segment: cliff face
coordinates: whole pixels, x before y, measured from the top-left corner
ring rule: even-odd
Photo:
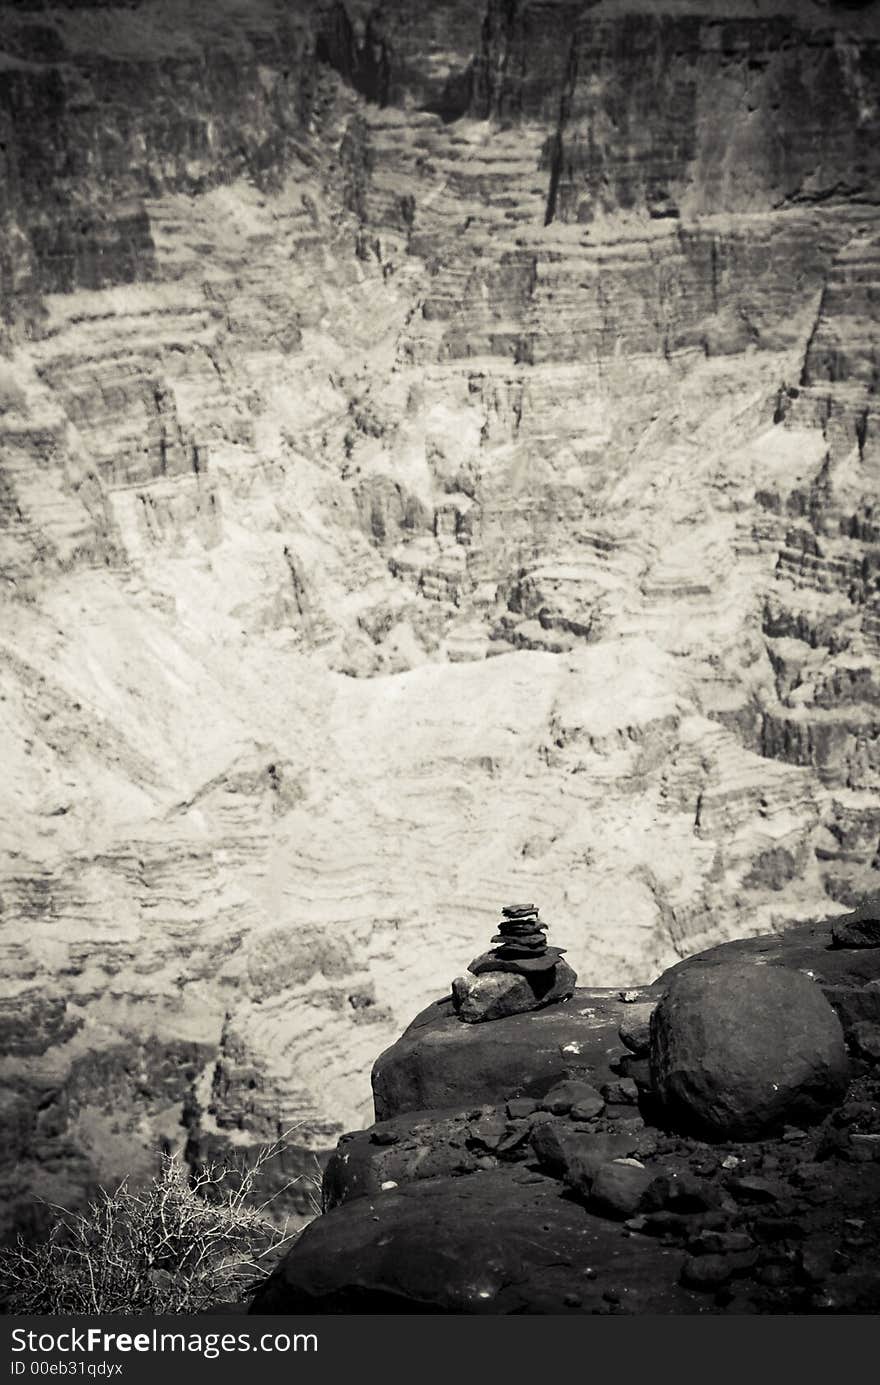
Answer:
[[[10,1207],[35,1190],[61,1200],[151,1162],[156,1143],[251,1147],[294,1125],[305,1149],[364,1119],[372,1055],[472,957],[501,896],[536,897],[556,924],[584,981],[599,985],[658,970],[700,945],[844,906],[877,879],[880,607],[877,516],[878,26],[876,7],[785,3],[615,3],[281,4],[281,0],[182,6],[145,3],[0,9],[0,568],[2,572],[3,934],[9,997]]]

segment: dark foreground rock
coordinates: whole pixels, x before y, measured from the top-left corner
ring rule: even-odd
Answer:
[[[578,988],[570,1000],[535,1012],[513,1016],[488,1024],[470,1025],[459,1022],[449,999],[439,1001],[419,1014],[396,1043],[376,1059],[372,1079],[377,1120],[384,1120],[402,1112],[449,1108],[458,1105],[524,1096],[541,1097],[565,1078],[582,1076],[596,1089],[614,1076],[609,1060],[620,1048],[617,1032],[630,1007],[615,990]],[[650,987],[630,992],[641,1002],[651,997]]]
[[[776,965],[759,966],[729,961],[719,966],[686,970],[673,977],[651,1018],[651,1073],[654,1089],[673,1123],[714,1138],[750,1139],[794,1123],[816,1123],[839,1103],[847,1087],[848,1062],[841,1022],[815,982],[802,973]]]
[[[446,1003],[429,1007],[375,1064],[376,1126],[343,1138],[326,1171],[325,1214],[310,1225],[255,1297],[252,1312],[523,1313],[863,1313],[880,1311],[880,1073],[868,1014],[880,987],[880,951],[834,947],[830,923],[804,925],[783,935],[726,945],[676,966],[653,986],[625,993],[581,989],[565,1004],[480,1025],[461,1025]],[[684,1131],[644,1074],[644,1024],[652,1005],[663,1015],[666,994],[701,996],[702,1013],[756,1016],[741,1027],[764,1047],[768,1083],[750,1098],[773,1108],[773,1129],[758,1138]],[[823,1053],[824,1112],[809,1103],[778,1108],[766,1093],[794,1061],[786,1046],[795,1030]],[[839,1014],[848,1044],[849,1086],[843,1090],[841,1026],[827,1003]],[[741,993],[730,985],[730,968],[741,978]],[[779,1020],[786,1004],[804,1012]]]
[[[556,1180],[535,1172],[498,1170],[402,1187],[374,1199],[363,1198],[327,1214],[307,1228],[278,1272],[269,1279],[254,1302],[254,1313],[356,1312],[497,1314],[502,1313],[608,1312],[617,1305],[630,1312],[691,1313],[701,1310],[701,1298],[678,1283],[682,1255],[655,1239],[623,1237],[619,1225],[585,1210]]]

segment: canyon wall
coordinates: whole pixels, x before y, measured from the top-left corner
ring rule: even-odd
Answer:
[[[877,6],[786,0],[531,0],[434,3],[166,3],[37,5],[0,6],[0,843],[6,1163],[2,1192],[10,1223],[37,1229],[47,1213],[33,1195],[75,1203],[99,1183],[148,1173],[161,1146],[244,1155],[288,1131],[285,1180],[368,1115],[371,1059],[476,954],[504,898],[535,898],[586,985],[644,981],[697,947],[843,909],[877,883],[880,864],[880,556],[878,414],[880,23]]]

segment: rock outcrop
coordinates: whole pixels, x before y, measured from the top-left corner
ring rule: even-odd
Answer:
[[[880,1065],[880,1052],[864,1042],[861,1023],[850,1028],[848,1057],[835,1007],[846,989],[880,995],[880,949],[836,949],[827,922],[697,954],[640,991],[622,994],[579,990],[570,1004],[477,1026],[460,1025],[442,1006],[418,1020],[374,1068],[377,1124],[343,1137],[325,1172],[325,1213],[308,1227],[254,1297],[254,1312],[661,1313],[853,1313],[880,1309]],[[653,1009],[651,1062],[633,1051],[627,1008]],[[724,1017],[745,995],[742,1035],[730,1032]],[[764,1041],[763,1084],[750,1046]],[[683,1042],[700,1032],[700,1054]],[[712,1059],[723,1051],[730,1057],[726,1071]],[[631,1040],[626,1048],[612,1040],[619,1029]],[[692,1128],[697,1109],[705,1117],[699,1133]],[[437,1058],[450,1054],[444,1073]]]
[[[879,9],[784,0],[435,0],[278,0],[45,4],[22,0],[0,7],[0,941],[15,1030],[3,1065],[10,1103],[0,1196],[9,1223],[30,1227],[44,1199],[78,1203],[99,1184],[148,1175],[162,1143],[242,1156],[294,1127],[303,1165],[368,1116],[370,1061],[478,947],[507,889],[567,921],[566,959],[591,985],[630,984],[718,941],[851,907],[877,884],[880,841],[877,358]],[[871,1023],[868,989],[850,989],[851,1025]]]

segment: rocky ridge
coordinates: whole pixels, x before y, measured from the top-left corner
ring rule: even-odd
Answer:
[[[306,1158],[364,1116],[371,1056],[483,936],[497,898],[512,889],[575,921],[568,959],[595,984],[653,973],[703,945],[853,902],[876,877],[878,854],[876,320],[877,10],[805,3],[439,3],[426,12],[404,4],[144,3],[0,8],[0,571],[2,575],[0,894],[8,1032],[5,1208],[25,1226],[40,1214],[31,1194],[77,1202],[98,1182],[151,1169],[159,1143],[245,1153],[295,1126]],[[445,920],[431,960],[407,946],[429,914]]]
[[[374,1066],[375,1125],[343,1136],[323,1178],[325,1214],[309,1226],[254,1298],[254,1312],[661,1313],[876,1313],[880,1301],[878,1193],[880,1169],[880,903],[875,901],[872,945],[837,946],[829,923],[799,925],[774,936],[727,944],[685,960],[649,986],[614,992],[582,988],[566,1003],[477,1025],[461,1025],[445,999],[421,1014]]]

